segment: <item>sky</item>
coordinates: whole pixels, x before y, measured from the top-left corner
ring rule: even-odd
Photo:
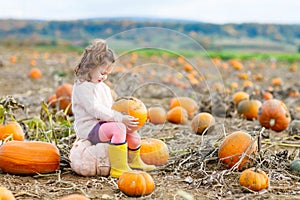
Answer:
[[[247,22],[252,23],[270,23],[293,24],[300,24],[300,0],[152,0],[148,1],[142,0],[85,0],[81,1],[75,0],[62,0],[58,1],[52,0],[0,0],[0,19],[12,18],[15,19],[29,19],[52,20],[72,20],[92,18],[115,17],[136,17],[157,18],[180,19],[222,24],[225,23],[243,23]]]

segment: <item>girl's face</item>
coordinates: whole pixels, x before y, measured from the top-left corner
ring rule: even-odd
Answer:
[[[96,83],[98,83],[106,80],[107,79],[107,75],[111,73],[112,69],[112,66],[110,65],[102,67],[97,67],[90,72],[91,80],[91,82]]]

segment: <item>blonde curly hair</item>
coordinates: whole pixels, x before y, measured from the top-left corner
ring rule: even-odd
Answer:
[[[75,73],[75,78],[78,80],[85,81],[90,81],[91,79],[90,72],[97,67],[100,67],[105,66],[111,64],[115,62],[115,56],[113,52],[108,47],[105,40],[99,39],[95,40],[94,40],[92,44],[85,48],[85,50],[79,62],[75,67],[74,71]]]

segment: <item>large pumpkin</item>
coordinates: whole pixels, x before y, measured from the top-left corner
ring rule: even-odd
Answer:
[[[38,141],[10,141],[0,146],[0,167],[2,171],[8,173],[12,174],[29,175],[39,173],[49,173],[54,172],[59,168],[60,158],[60,154],[58,148],[54,145],[50,143]]]
[[[3,125],[0,125],[0,140],[4,140],[6,138],[11,135],[13,140],[24,140],[24,133],[22,128],[18,122],[12,121],[8,123]]]
[[[90,141],[82,139],[77,139],[74,143],[70,151],[70,155],[69,158],[71,162],[70,163],[72,170],[76,172],[78,174],[84,176],[108,176],[110,173],[110,162],[108,152],[108,143],[99,143],[95,145],[92,145]]]
[[[249,156],[254,152],[257,150],[257,144],[252,137],[248,133],[241,131],[236,131],[226,137],[222,143],[219,148],[218,155],[219,160],[223,163],[225,167],[230,168],[232,168],[244,155],[244,157],[240,163],[236,168],[240,170],[246,163],[250,161]]]
[[[119,178],[117,183],[120,190],[127,195],[133,197],[137,197],[147,195],[151,193],[154,189],[155,188],[155,184],[152,177],[146,172],[133,170],[133,171],[124,172]]]
[[[278,132],[285,130],[289,125],[291,120],[290,114],[286,106],[282,101],[275,99],[272,99],[265,101],[262,105],[258,113],[258,119],[260,123],[263,127],[271,129]]]
[[[130,129],[133,131],[137,130],[143,126],[147,120],[147,109],[144,103],[140,100],[134,97],[120,97],[122,98],[118,98],[114,103],[112,107],[112,109],[116,110],[116,111],[130,115],[138,119],[139,125],[135,128]]]
[[[244,170],[241,174],[239,178],[239,184],[251,190],[255,191],[259,191],[263,189],[267,189],[268,187],[268,178],[267,174],[263,171],[259,169],[251,168]]]
[[[184,108],[187,112],[189,120],[190,118],[191,120],[194,116],[195,112],[197,112],[199,108],[199,107],[196,101],[193,99],[189,97],[175,97],[170,100],[170,110],[174,108],[175,107],[179,106]]]
[[[258,119],[258,113],[260,106],[261,108],[262,103],[258,100],[250,99],[252,100],[244,100],[239,103],[237,109],[238,113],[244,117],[248,120]]]
[[[164,165],[168,160],[169,156],[169,151],[167,145],[161,140],[153,138],[147,138],[141,140],[140,154],[142,159],[146,164],[158,166]]]

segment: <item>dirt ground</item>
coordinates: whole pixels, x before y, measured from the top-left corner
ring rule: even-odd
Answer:
[[[187,124],[179,125],[167,122],[161,125],[155,125],[148,122],[139,132],[142,138],[153,137],[163,140],[169,147],[170,157],[166,164],[149,173],[153,177],[156,187],[150,195],[137,199],[263,199],[300,199],[300,176],[290,171],[289,166],[292,160],[299,157],[299,130],[289,129],[278,133],[267,129],[263,132],[261,155],[260,161],[257,157],[253,165],[260,163],[262,169],[269,175],[269,188],[260,192],[249,191],[239,185],[238,179],[241,172],[224,168],[217,158],[217,148],[215,144],[222,141],[224,133],[229,134],[236,130],[253,131],[261,130],[260,122],[246,120],[239,116],[231,103],[231,97],[234,92],[240,90],[245,90],[250,93],[267,90],[271,86],[274,97],[280,99],[285,102],[291,113],[293,119],[300,119],[300,97],[289,97],[289,91],[293,90],[300,91],[299,72],[291,70],[291,66],[300,64],[298,63],[285,63],[272,60],[251,60],[243,62],[244,68],[238,71],[230,66],[227,61],[216,61],[213,67],[211,61],[203,58],[192,58],[199,66],[199,71],[206,70],[210,67],[218,70],[222,79],[222,86],[228,89],[226,94],[216,94],[208,90],[216,91],[222,89],[218,84],[210,84],[211,76],[203,77],[207,82],[189,85],[188,73],[184,68],[184,64],[176,58],[167,56],[161,57],[142,58],[134,56],[128,56],[118,63],[115,71],[109,79],[110,84],[119,96],[129,94],[140,98],[148,108],[155,105],[161,105],[168,111],[169,100],[175,95],[180,96],[189,96],[198,100],[200,108],[198,112],[205,111],[218,113],[216,107],[226,111],[226,117],[221,115],[216,117],[217,124],[202,137],[193,133],[190,127],[190,120]],[[41,108],[41,102],[46,100],[49,96],[55,92],[56,87],[62,83],[73,83],[73,66],[79,57],[78,53],[44,52],[39,52],[32,49],[21,49],[7,50],[1,49],[0,59],[4,65],[0,67],[0,97],[11,95],[25,106],[25,110],[16,114],[19,120],[39,115]],[[82,177],[73,172],[66,162],[62,162],[60,170],[56,173],[32,176],[20,176],[0,173],[0,186],[4,186],[11,190],[17,199],[58,199],[68,194],[78,193],[83,194],[92,199],[136,199],[128,197],[118,190],[116,179],[109,177]],[[66,159],[75,135],[70,135],[60,140],[59,148],[64,148],[63,155]],[[33,65],[41,69],[43,74],[43,78],[35,80],[28,78],[28,74]],[[244,72],[255,85],[250,87],[243,87],[244,80],[239,75]],[[280,77],[283,82],[283,86],[272,86],[271,79],[275,77]],[[262,80],[256,79],[258,73],[262,75]],[[16,62],[11,62],[11,56],[16,58]],[[260,95],[256,94],[255,98],[262,100]],[[176,80],[182,80],[185,84],[176,82]],[[32,64],[32,60],[36,60],[36,64]],[[148,65],[141,65],[144,63],[151,63]],[[202,76],[198,74],[198,78]]]

